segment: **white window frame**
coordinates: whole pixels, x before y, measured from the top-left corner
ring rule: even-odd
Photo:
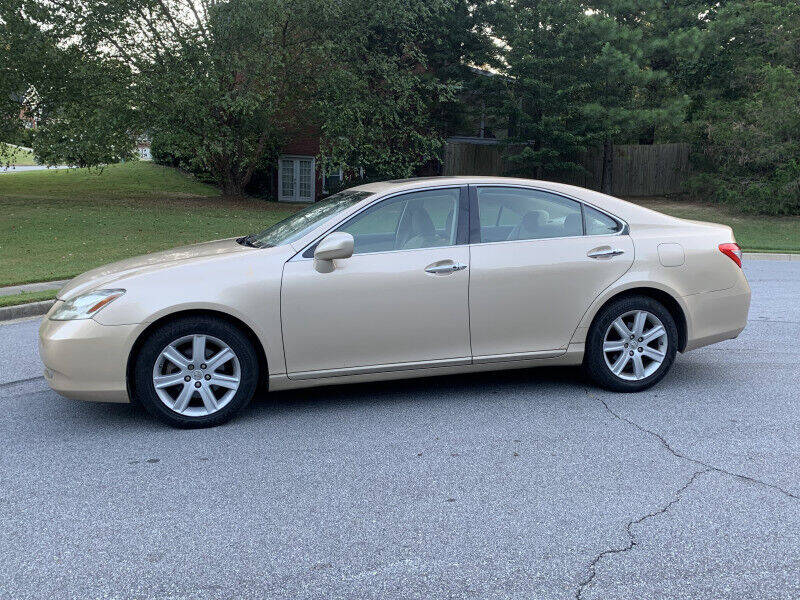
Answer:
[[[306,155],[280,155],[278,162],[278,184],[277,189],[278,200],[282,202],[305,203],[314,202],[316,199],[316,164],[315,157]],[[311,178],[310,187],[311,194],[309,199],[300,198],[300,160],[311,160]],[[291,197],[283,195],[283,188],[282,184],[284,167],[284,161],[292,161],[293,175],[295,184],[293,194]]]

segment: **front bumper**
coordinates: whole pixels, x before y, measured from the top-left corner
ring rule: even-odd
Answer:
[[[45,378],[52,389],[62,395],[74,399],[111,402],[129,402],[126,383],[126,369],[128,357],[138,325],[104,326],[91,319],[64,321],[52,321],[45,317],[39,329],[39,353],[45,367],[44,372]]]

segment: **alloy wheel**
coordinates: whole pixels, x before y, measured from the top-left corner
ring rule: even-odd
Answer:
[[[637,381],[647,378],[657,371],[667,356],[668,338],[667,331],[658,317],[646,310],[634,310],[623,314],[613,321],[606,331],[603,343],[603,353],[606,364],[614,375],[627,381]]]
[[[220,410],[232,400],[238,390],[241,380],[241,370],[239,360],[233,350],[224,342],[216,337],[200,334],[194,334],[181,337],[167,345],[161,352],[156,360],[153,370],[153,384],[158,397],[168,408],[177,413],[189,417],[210,415]]]

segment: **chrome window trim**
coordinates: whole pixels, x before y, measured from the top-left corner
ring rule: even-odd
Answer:
[[[286,262],[313,261],[313,257],[306,258],[302,256],[308,249],[316,244],[325,236],[351,220],[369,208],[380,202],[402,195],[412,193],[445,189],[454,189],[459,190],[470,185],[466,183],[456,184],[451,183],[421,188],[401,190],[389,193],[383,196],[379,196],[357,211],[348,215],[308,243],[298,252]],[[428,250],[440,248],[451,248],[461,246],[468,246],[469,242],[465,244],[452,244],[444,246],[380,251],[365,253],[361,253],[358,255],[372,255],[402,252],[407,252],[417,250]]]
[[[601,237],[609,237],[625,235],[629,235],[629,226],[627,222],[619,217],[587,201],[561,192],[538,186],[519,184],[491,183],[471,183],[468,185],[476,187],[476,205],[477,203],[477,189],[483,187],[496,187],[522,189],[549,193],[579,203],[582,207],[587,206],[609,217],[620,225],[620,230],[616,232],[608,234],[583,234],[579,236],[565,236],[516,240],[502,240],[490,242],[484,242],[470,243],[470,246],[481,246],[489,244],[498,244],[518,242],[531,242],[545,240],[555,240],[572,239],[580,237],[590,238]],[[584,219],[584,214],[582,209],[581,211],[582,219]]]

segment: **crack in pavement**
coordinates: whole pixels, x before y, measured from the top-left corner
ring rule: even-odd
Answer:
[[[713,472],[712,468],[705,468],[695,472],[685,484],[674,493],[673,499],[660,508],[652,512],[627,522],[625,526],[625,531],[629,539],[627,544],[620,548],[612,548],[604,550],[594,557],[588,566],[588,577],[580,583],[575,593],[576,600],[583,600],[583,594],[587,587],[592,584],[596,577],[597,573],[597,565],[606,556],[625,553],[633,549],[637,544],[637,540],[632,528],[648,519],[662,515],[667,512],[670,508],[681,500],[683,492],[690,487],[699,476],[706,473]]]
[[[603,398],[593,395],[589,390],[585,390],[586,395],[591,399],[599,401],[608,413],[616,419],[629,425],[644,433],[656,438],[663,447],[671,454],[677,458],[697,465],[703,468],[695,472],[687,482],[675,492],[674,498],[660,509],[628,522],[625,527],[629,540],[628,544],[621,548],[613,548],[602,551],[592,559],[588,566],[588,577],[580,583],[575,593],[575,600],[583,600],[583,594],[587,587],[595,580],[597,564],[606,556],[628,552],[636,546],[637,542],[632,527],[648,519],[664,514],[675,504],[681,500],[682,493],[702,474],[714,472],[759,485],[777,491],[793,500],[799,500],[800,496],[789,491],[777,485],[749,476],[733,472],[686,455],[672,447],[664,436],[639,424],[634,421],[615,412]]]
[[[44,376],[39,375],[34,377],[22,379],[6,382],[0,383],[0,389],[2,389],[13,386],[34,381],[44,379]]]
[[[657,439],[665,449],[673,455],[678,458],[731,477],[766,487],[777,491],[786,496],[795,500],[800,500],[800,495],[791,492],[777,485],[756,478],[751,476],[733,472],[692,457],[686,455],[673,448],[662,435],[643,426],[613,411],[604,399],[593,395],[586,389],[586,395],[591,399],[597,400],[604,406],[605,410],[615,418],[634,427],[640,431],[649,435]]]

